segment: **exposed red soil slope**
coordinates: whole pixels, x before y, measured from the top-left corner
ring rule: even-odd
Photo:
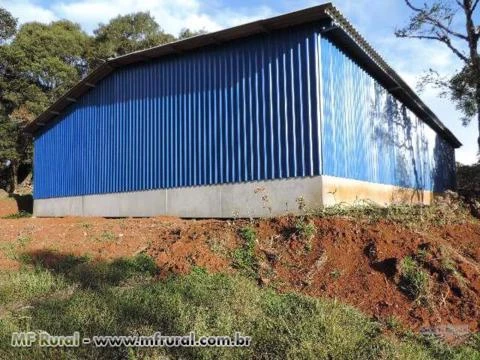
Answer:
[[[374,317],[384,320],[393,315],[405,325],[413,329],[444,324],[468,325],[472,331],[480,330],[480,223],[470,223],[432,227],[416,231],[407,229],[397,223],[381,221],[376,223],[340,218],[310,218],[317,230],[311,241],[301,238],[295,228],[296,218],[288,217],[250,222],[246,220],[188,220],[166,217],[144,219],[105,219],[101,218],[25,219],[0,220],[0,269],[18,269],[20,253],[39,254],[49,253],[88,255],[95,259],[112,259],[144,252],[155,258],[163,276],[173,273],[187,273],[194,266],[203,267],[210,271],[234,272],[232,256],[233,251],[244,243],[239,230],[247,225],[256,230],[257,241],[255,249],[259,264],[258,279],[261,286],[271,286],[281,291],[293,290],[319,297],[335,298],[355,306]],[[420,252],[423,257],[420,264],[429,275],[430,290],[427,303],[422,304],[409,298],[399,287],[399,264],[406,255],[417,257]]]
[[[17,203],[14,199],[8,198],[4,199],[0,199],[0,217],[1,217],[14,214],[18,212],[18,208]]]

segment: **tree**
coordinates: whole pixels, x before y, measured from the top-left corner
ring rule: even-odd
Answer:
[[[188,28],[183,28],[180,32],[178,38],[180,40],[188,38],[199,35],[206,34],[207,32],[207,31],[203,29],[199,30],[191,30]]]
[[[432,2],[416,6],[412,0],[404,0],[409,9],[413,12],[408,24],[404,27],[395,31],[396,37],[405,38],[422,39],[439,42],[449,49],[461,61],[461,68],[452,76],[442,76],[433,69],[429,70],[421,80],[421,87],[430,84],[442,89],[442,95],[448,95],[464,115],[462,120],[465,126],[475,117],[478,124],[478,149],[480,155],[480,57],[478,53],[478,45],[480,34],[480,27],[474,23],[477,16],[476,10],[480,0],[436,0]],[[460,12],[463,30],[458,28],[456,20]]]
[[[12,42],[3,46],[0,51],[0,56],[3,64],[0,75],[3,79],[3,90],[0,99],[4,104],[9,114],[14,110],[23,107],[35,116],[42,112],[45,108],[87,73],[88,69],[86,58],[86,49],[88,49],[88,36],[81,30],[79,25],[63,20],[48,25],[34,22],[25,24],[21,27]]]
[[[91,61],[91,66],[96,67],[103,61],[111,57],[117,57],[135,51],[144,49],[174,41],[175,37],[164,32],[149,12],[138,12],[136,13],[116,17],[107,24],[100,24],[98,28],[94,31],[94,55]]]
[[[2,43],[6,40],[10,39],[15,34],[17,25],[17,19],[12,16],[8,11],[2,8],[0,8],[0,43]]]
[[[32,148],[30,139],[25,137],[22,130],[24,125],[29,122],[82,77],[88,72],[87,53],[89,46],[89,37],[81,30],[80,26],[68,21],[57,21],[50,24],[30,23],[22,25],[11,41],[3,43],[0,47],[0,136],[2,140],[0,144],[0,161],[8,162],[11,170],[9,176],[9,191],[14,191],[17,183],[17,171],[20,165],[31,163]]]

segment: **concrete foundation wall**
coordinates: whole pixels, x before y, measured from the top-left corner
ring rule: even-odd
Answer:
[[[131,192],[44,199],[36,199],[34,203],[34,215],[40,217],[71,216],[134,217],[142,217],[164,215],[198,218],[207,217],[227,218],[236,217],[255,217],[272,216],[298,212],[297,200],[301,197],[310,199],[307,205],[313,208],[318,208],[322,206],[322,191],[321,177],[299,178],[231,184]]]
[[[374,202],[381,206],[395,203],[418,204],[423,204],[427,205],[431,203],[433,199],[433,193],[429,191],[409,188],[405,188],[397,186],[373,183],[369,182],[324,175],[322,178],[322,202],[323,206],[331,206],[340,203],[355,204],[362,200]]]
[[[308,178],[298,178],[242,183],[131,192],[44,199],[37,199],[34,203],[34,215],[40,217],[73,216],[130,217],[143,217],[165,215],[196,218],[211,217],[220,218],[243,217],[260,217],[281,215],[289,213],[300,213],[299,199],[302,199],[307,209],[314,209],[341,203],[353,204],[361,200],[373,201],[383,206],[395,202],[430,204],[433,193],[426,191],[402,188],[395,186],[370,183],[361,181],[329,176],[318,176]]]

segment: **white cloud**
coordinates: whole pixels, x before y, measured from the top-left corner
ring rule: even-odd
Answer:
[[[221,7],[209,12],[204,11],[200,0],[145,0],[141,1],[133,0],[118,0],[114,2],[110,0],[75,0],[71,1],[61,0],[53,0],[48,5],[40,6],[36,4],[34,0],[22,0],[14,2],[8,2],[0,0],[0,5],[10,11],[22,23],[32,21],[36,21],[48,23],[54,20],[65,18],[80,24],[84,30],[90,33],[101,23],[106,23],[113,17],[139,11],[149,11],[164,30],[173,34],[178,34],[181,29],[187,27],[194,30],[201,29],[213,31],[270,16],[274,13],[269,7],[263,6],[235,9],[227,7]]]
[[[48,23],[52,21],[57,20],[57,17],[53,11],[37,5],[27,0],[14,1],[10,1],[0,0],[0,6],[6,9],[13,14],[14,17],[18,18],[20,23],[35,21],[44,23]]]

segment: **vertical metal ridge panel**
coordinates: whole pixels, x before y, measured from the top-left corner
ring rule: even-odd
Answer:
[[[46,127],[35,139],[35,198],[45,198],[145,190],[319,175],[321,170],[320,141],[318,50],[319,34],[317,25],[309,25],[256,36],[120,69],[98,83],[96,87],[80,98],[57,122]]]
[[[384,88],[331,42],[324,38],[319,38],[321,69],[322,133],[323,174],[334,176],[418,189],[441,191],[455,187],[455,171],[454,150],[451,145],[397,100]]]

